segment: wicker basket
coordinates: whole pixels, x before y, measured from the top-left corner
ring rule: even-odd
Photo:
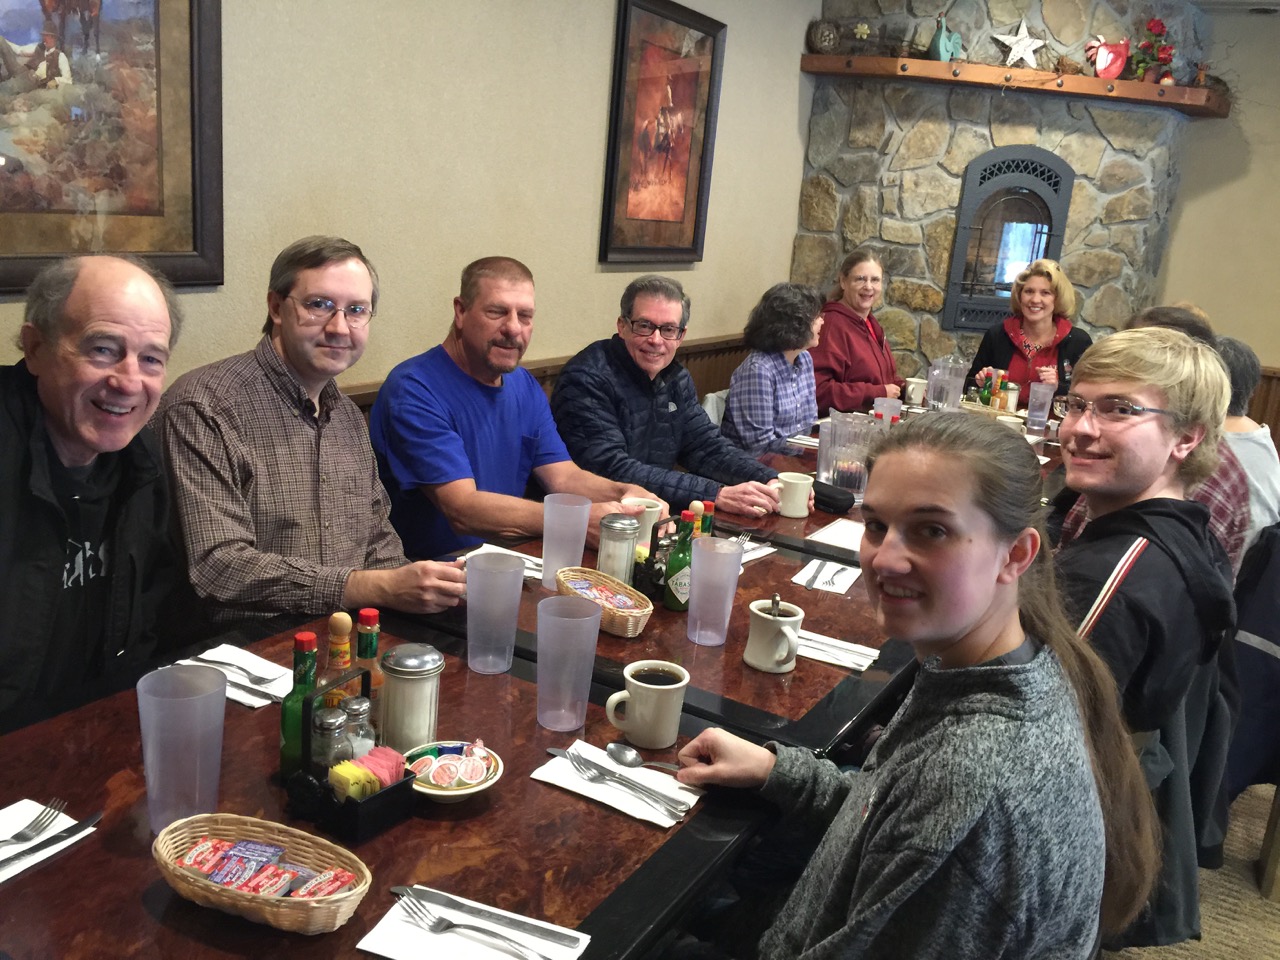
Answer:
[[[1025,409],[1012,412],[1001,408],[995,408],[979,403],[975,403],[968,401],[961,401],[960,408],[965,411],[982,414],[992,418],[996,418],[1002,416],[1016,416],[1025,420],[1026,414]]]
[[[613,577],[594,569],[582,567],[566,567],[557,572],[556,581],[559,595],[583,596],[567,584],[569,580],[585,580],[594,585],[601,585],[615,594],[624,595],[635,602],[635,608],[628,610],[620,610],[588,596],[602,608],[601,629],[612,635],[632,639],[641,633],[654,609],[652,601],[641,592]]]
[[[214,813],[198,815],[176,821],[164,829],[153,843],[152,853],[166,881],[177,894],[190,901],[280,929],[305,934],[329,933],[341,927],[351,916],[371,886],[371,873],[364,863],[350,851],[305,832],[268,821],[239,815]],[[179,868],[175,862],[204,836],[233,840],[254,840],[285,847],[284,861],[321,871],[335,866],[355,874],[354,886],[340,893],[312,899],[267,896],[224,888],[196,873]]]

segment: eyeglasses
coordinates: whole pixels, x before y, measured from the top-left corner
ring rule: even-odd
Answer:
[[[363,327],[374,317],[374,307],[367,303],[353,303],[341,308],[331,299],[320,297],[311,297],[303,300],[288,294],[286,298],[292,300],[303,310],[300,322],[303,326],[323,326],[328,324],[338,312],[342,312],[348,326],[354,329]]]
[[[874,286],[878,286],[882,284],[882,276],[870,276],[860,275],[849,278],[854,285],[862,285],[866,284]]]
[[[1078,418],[1091,409],[1096,417],[1112,422],[1123,423],[1143,414],[1150,413],[1177,416],[1173,411],[1140,405],[1125,399],[1116,397],[1105,397],[1092,401],[1088,401],[1074,394],[1056,397],[1053,401],[1053,410],[1061,419]]]
[[[659,326],[646,319],[626,319],[633,334],[639,337],[645,338],[650,337],[656,330],[664,340],[681,340],[686,332],[686,328],[676,324],[667,324]]]

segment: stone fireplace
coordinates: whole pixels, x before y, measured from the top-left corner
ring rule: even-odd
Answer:
[[[792,280],[829,288],[843,254],[861,244],[875,245],[884,258],[887,276],[884,304],[875,312],[891,340],[902,376],[917,375],[934,358],[956,352],[972,356],[982,330],[1007,315],[1001,290],[981,302],[965,302],[951,268],[966,252],[955,247],[962,192],[971,164],[1001,148],[1024,146],[1051,158],[1068,184],[1057,199],[1065,216],[1051,228],[1046,255],[1059,260],[1080,296],[1076,322],[1093,332],[1121,325],[1133,311],[1151,304],[1177,189],[1179,146],[1189,116],[1164,106],[1133,105],[1065,94],[898,79],[817,76],[791,272]],[[1047,0],[1035,3],[979,2],[954,4],[947,25],[962,28],[968,59],[999,64],[1003,51],[989,39],[1025,15],[1030,30],[1047,41],[1040,55],[1044,66],[1062,54],[1084,62],[1083,43],[1096,32],[1117,40],[1150,16],[1163,16],[1183,55],[1196,53],[1202,17],[1190,4],[1151,2],[1119,24],[1109,4],[1092,0]],[[927,44],[940,5],[904,0],[826,0],[824,15],[850,25],[863,20],[875,30]],[[1052,205],[1051,191],[1040,191],[1042,202]]]

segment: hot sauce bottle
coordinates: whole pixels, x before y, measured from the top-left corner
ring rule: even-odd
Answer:
[[[351,639],[352,621],[350,615],[342,611],[333,614],[329,620],[329,641],[327,662],[324,670],[317,681],[317,686],[321,687],[351,669],[352,665]],[[328,708],[338,707],[347,697],[360,695],[360,683],[356,680],[329,690],[323,694],[323,707]]]
[[[317,639],[314,633],[305,631],[295,634],[293,652],[294,687],[283,699],[281,714],[280,767],[282,779],[303,768],[301,751],[303,700],[315,688]]]
[[[378,654],[380,627],[379,611],[374,608],[363,608],[358,611],[356,665],[370,670],[370,689],[369,698],[371,702],[370,722],[376,730],[380,722],[380,700],[384,678]]]

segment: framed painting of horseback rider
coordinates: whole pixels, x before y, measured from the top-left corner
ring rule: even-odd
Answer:
[[[726,25],[668,0],[619,0],[615,41],[614,67],[599,262],[694,262],[702,259],[726,29]]]
[[[59,255],[119,251],[143,257],[176,284],[221,284],[223,274],[221,119],[221,4],[216,0],[0,0],[0,293],[23,291],[40,268]]]

